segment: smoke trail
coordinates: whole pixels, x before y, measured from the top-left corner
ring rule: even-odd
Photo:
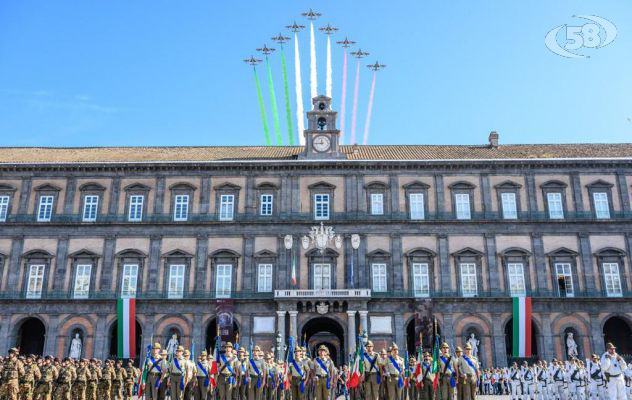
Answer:
[[[287,73],[286,62],[284,54],[283,48],[281,45],[281,57],[283,74],[285,103],[287,124],[288,133],[289,145],[294,145],[294,140],[292,122],[291,110],[289,92],[289,87]]]
[[[341,109],[340,120],[340,142],[342,145],[343,140],[345,120],[345,111],[346,95],[347,73],[347,52],[344,48],[343,68],[342,85],[341,102],[340,111]]]
[[[374,96],[376,80],[376,71],[374,71],[372,81],[369,98],[367,115],[366,116],[364,131],[363,144],[366,145],[368,137],[370,126],[372,111]]]
[[[304,128],[304,117],[303,96],[302,92],[301,69],[299,49],[298,35],[296,32],[294,37],[295,49],[295,76],[296,98],[297,108],[296,106],[297,124],[297,132],[300,146],[305,144],[305,140],[303,134]]]
[[[253,68],[254,73],[257,92],[260,109],[263,127],[265,140],[266,145],[271,145],[271,140],[269,131],[266,119],[265,110],[262,93],[260,84],[257,73],[255,68]]]
[[[360,59],[358,59],[356,70],[355,82],[354,91],[354,95],[352,113],[351,140],[349,144],[355,144],[355,139],[357,110],[359,89],[360,69]]]
[[[332,97],[332,73],[331,50],[331,40],[330,35],[327,35],[327,52],[326,69],[327,67],[326,76],[326,96],[330,98]]]
[[[278,111],[276,99],[273,82],[271,70],[268,57],[266,55],[266,65],[268,77],[268,83],[270,95],[270,99],[273,116],[274,130],[275,131],[276,143],[278,145],[282,145],[282,137],[280,128],[280,124]]]
[[[315,39],[313,22],[310,22],[310,80],[311,98],[317,97],[318,93],[317,86],[316,52],[315,45]]]

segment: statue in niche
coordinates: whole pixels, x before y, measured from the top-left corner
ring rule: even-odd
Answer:
[[[169,340],[166,347],[166,351],[169,356],[173,356],[179,344],[179,342],[178,337],[176,333],[173,333],[171,338]]]
[[[478,357],[478,348],[480,344],[480,340],[477,339],[475,333],[473,332],[469,334],[471,335],[470,336],[466,343],[470,344],[472,348],[472,354],[477,357]]]
[[[567,354],[569,359],[577,358],[578,356],[578,346],[573,337],[574,336],[572,332],[568,332],[567,335],[566,342],[567,350]]]
[[[69,353],[69,357],[73,359],[79,359],[81,358],[82,350],[82,341],[79,333],[75,333],[75,337],[72,339]]]

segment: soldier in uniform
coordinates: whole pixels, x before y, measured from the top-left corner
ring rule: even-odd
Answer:
[[[167,360],[163,359],[160,353],[161,349],[160,343],[154,343],[148,363],[148,367],[146,385],[144,392],[149,400],[159,400],[159,394],[160,384],[162,380],[166,375],[168,368]]]
[[[184,391],[187,381],[187,372],[186,361],[184,357],[184,350],[183,346],[178,346],[174,356],[168,368],[170,380],[170,394],[172,400],[184,400]]]
[[[159,380],[160,384],[158,391],[158,398],[161,400],[165,400],[167,392],[169,388],[169,356],[166,350],[162,348],[160,355],[165,366],[164,371],[163,379]]]
[[[384,366],[385,374],[387,382],[387,395],[389,400],[399,400],[402,396],[402,392],[404,384],[404,376],[405,362],[398,354],[398,346],[394,343],[390,348],[390,353]]]
[[[117,360],[116,365],[114,369],[114,374],[112,384],[112,394],[113,400],[123,400],[123,388],[127,377],[127,373],[123,365],[122,360]]]
[[[431,354],[427,352],[423,355],[424,359],[421,368],[422,377],[421,390],[420,388],[421,396],[418,397],[421,400],[434,400],[434,389],[433,384],[435,375],[432,371],[432,359]]]
[[[455,356],[454,360],[455,364],[455,372],[453,375],[454,380],[456,380],[456,400],[464,400],[463,381],[464,381],[460,375],[459,376],[458,368],[456,368],[456,364],[463,354],[463,349],[458,345],[455,349]]]
[[[126,373],[125,383],[124,384],[123,395],[124,399],[129,400],[133,397],[133,393],[134,385],[137,380],[139,376],[139,371],[133,366],[133,360],[129,359],[128,362],[127,368],[125,369]]]
[[[382,364],[379,357],[378,353],[373,350],[374,348],[373,342],[369,340],[365,345],[364,360],[363,359],[364,367],[364,384],[363,382],[365,397],[366,400],[379,400],[379,389],[381,381],[381,368]]]
[[[114,372],[111,366],[111,360],[106,360],[101,371],[101,376],[98,385],[98,396],[99,400],[111,400],[111,396],[112,384],[114,377]]]
[[[335,380],[332,374],[334,367],[333,363],[329,358],[329,350],[325,345],[321,345],[318,349],[318,356],[313,363],[313,371],[315,382],[315,398],[318,400],[329,400],[329,392],[332,386],[335,385]]]
[[[252,358],[247,361],[247,373],[249,376],[248,393],[247,400],[262,400],[263,391],[265,378],[267,373],[265,361],[261,357],[261,350],[259,346],[255,346],[253,350]]]
[[[41,376],[37,383],[35,391],[35,400],[51,400],[53,392],[53,382],[56,381],[58,374],[57,368],[53,364],[53,356],[47,356],[44,360],[41,370]]]
[[[220,355],[220,359],[218,361],[218,384],[219,400],[231,400],[236,382],[236,370],[238,366],[238,360],[233,354],[233,347],[232,343],[228,342],[222,346],[224,353]]]
[[[74,368],[71,363],[69,358],[65,358],[61,364],[61,368],[58,375],[57,382],[57,386],[54,395],[56,400],[71,400],[71,386],[76,377],[76,372]]]
[[[406,376],[405,381],[405,390],[404,398],[410,400],[417,400],[417,392],[415,382],[414,375],[417,365],[417,361],[414,356],[410,356],[406,367],[407,369],[405,376]]]
[[[305,399],[306,380],[307,380],[309,373],[309,367],[306,360],[303,358],[303,354],[299,345],[294,350],[294,362],[290,362],[288,366],[291,378],[290,385],[292,400],[301,400]]]
[[[210,366],[207,360],[207,351],[202,351],[198,358],[196,366],[195,373],[196,384],[194,392],[194,400],[206,400],[209,392],[210,374]]]
[[[248,392],[248,387],[250,380],[248,372],[248,358],[249,354],[242,346],[238,351],[237,366],[235,370],[237,375],[236,380],[237,380],[235,389],[234,390],[239,398],[246,400]]]
[[[627,398],[625,384],[624,375],[627,365],[624,359],[616,353],[616,347],[611,343],[607,343],[606,347],[607,351],[602,356],[601,361],[601,365],[606,377],[607,385],[607,395],[609,400],[623,400]]]
[[[464,354],[458,359],[458,366],[459,376],[463,378],[463,396],[464,400],[473,400],[476,398],[477,390],[477,383],[480,377],[480,369],[477,358],[471,354],[472,347],[468,342],[465,346]]]
[[[267,369],[266,382],[264,396],[264,400],[276,400],[277,396],[277,389],[281,382],[278,380],[279,375],[279,371],[275,362],[273,353],[268,353],[266,356],[266,371]]]
[[[456,361],[450,354],[450,349],[448,343],[442,343],[441,348],[441,354],[438,361],[439,387],[440,400],[454,400],[454,388],[456,385],[456,375],[457,371],[456,366]]]
[[[101,370],[99,367],[99,361],[93,358],[89,364],[90,378],[88,381],[86,393],[86,400],[97,400],[97,391],[99,379],[101,378]]]
[[[2,367],[2,384],[0,388],[0,398],[8,400],[18,400],[19,386],[19,381],[25,372],[23,364],[18,358],[19,353],[16,348],[10,349],[8,357],[4,361]]]
[[[92,377],[88,364],[88,359],[80,359],[79,366],[76,370],[76,378],[72,386],[72,396],[73,400],[85,400],[88,382]]]
[[[20,380],[20,400],[33,400],[33,395],[35,383],[40,380],[41,376],[40,370],[38,366],[34,361],[33,356],[28,356],[25,363],[24,368],[25,373]]]
[[[194,387],[198,381],[195,379],[196,373],[196,367],[195,362],[191,358],[191,353],[187,348],[184,352],[184,367],[186,375],[185,384],[184,399],[189,400],[193,398],[194,392]]]

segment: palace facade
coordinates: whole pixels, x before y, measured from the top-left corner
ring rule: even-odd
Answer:
[[[366,332],[378,348],[394,342],[411,351],[430,320],[436,319],[442,336],[452,345],[462,345],[472,332],[480,342],[479,355],[484,365],[506,365],[511,353],[512,295],[533,297],[533,348],[538,358],[565,357],[567,333],[573,333],[581,356],[604,351],[606,341],[616,342],[620,353],[632,354],[632,282],[630,272],[632,245],[632,144],[501,145],[494,131],[485,145],[444,145],[342,146],[328,97],[314,98],[314,110],[309,112],[305,146],[283,147],[16,148],[0,148],[0,354],[15,346],[29,353],[68,355],[71,337],[81,335],[84,356],[104,358],[116,353],[116,298],[136,297],[137,354],[154,340],[165,344],[174,333],[185,346],[210,347],[217,330],[217,313],[223,314],[220,333],[228,340],[271,348],[293,336],[313,347],[325,342],[339,361],[356,347],[358,332]],[[322,223],[341,236],[322,252],[302,238]]]

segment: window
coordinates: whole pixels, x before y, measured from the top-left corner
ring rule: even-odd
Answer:
[[[370,197],[371,199],[371,215],[383,215],[384,213],[384,209],[383,194],[381,193],[372,193]]]
[[[562,194],[558,192],[553,193],[547,193],[547,201],[549,213],[549,219],[564,219],[564,214],[562,202]]]
[[[272,264],[258,264],[258,292],[272,292]]]
[[[610,219],[610,214],[608,198],[608,194],[604,192],[593,192],[593,196],[594,206],[596,218],[605,219]]]
[[[53,204],[54,200],[54,196],[50,195],[40,196],[37,218],[37,222],[46,222],[51,221]]]
[[[273,195],[271,194],[262,194],[260,197],[260,215],[263,216],[269,216],[273,215]]]
[[[179,264],[170,264],[169,275],[168,298],[174,298],[179,299],[183,297],[184,287],[184,283],[185,265]]]
[[[90,283],[91,269],[92,265],[86,264],[80,264],[76,266],[75,278],[74,291],[74,299],[83,299],[88,298],[89,294]]]
[[[413,263],[412,265],[414,297],[428,297],[430,293],[429,292],[429,268],[427,263]]]
[[[128,220],[132,222],[142,221],[143,211],[144,195],[131,195],[130,198],[129,211]]]
[[[457,219],[471,219],[470,200],[469,194],[465,193],[455,193],[456,211],[456,215]]]
[[[619,267],[618,263],[603,263],[604,278],[606,290],[607,295],[611,297],[617,297],[622,296],[622,290],[620,277],[619,272]]]
[[[121,288],[121,298],[135,298],[137,290],[138,264],[123,264],[123,270]]]
[[[187,221],[188,217],[189,203],[189,195],[176,195],[174,202],[174,221]]]
[[[314,211],[315,215],[314,216],[316,220],[329,220],[329,194],[314,194]]]
[[[421,220],[425,218],[424,203],[424,197],[423,193],[412,193],[409,195],[410,211],[410,218],[414,220]]]
[[[501,195],[503,219],[517,219],[516,193],[506,192],[500,194]]]
[[[30,265],[29,272],[26,297],[32,299],[37,299],[41,298],[43,285],[44,273],[45,265]]]
[[[521,263],[508,263],[507,266],[508,273],[509,287],[510,296],[526,296],[526,288],[524,274],[524,265]]]
[[[555,269],[558,283],[559,295],[562,297],[574,297],[574,289],[570,263],[555,263]]]
[[[330,264],[314,264],[314,290],[326,290],[331,289],[331,271]]]
[[[233,220],[234,216],[234,195],[230,194],[226,195],[220,195],[220,210],[219,221],[229,221]]]
[[[374,263],[372,266],[372,270],[373,286],[372,290],[376,292],[386,292],[387,290],[386,264],[378,264]]]
[[[472,297],[477,295],[477,283],[476,268],[476,264],[472,263],[460,263],[461,273],[461,285],[462,293],[463,297]]]
[[[221,264],[217,265],[216,280],[216,298],[230,298],[231,294],[232,286],[232,265],[228,264]]]
[[[0,222],[5,222],[7,218],[9,202],[9,196],[0,196]]]
[[[99,196],[95,195],[85,195],[84,198],[84,203],[83,216],[82,220],[85,222],[92,222],[96,221]]]

